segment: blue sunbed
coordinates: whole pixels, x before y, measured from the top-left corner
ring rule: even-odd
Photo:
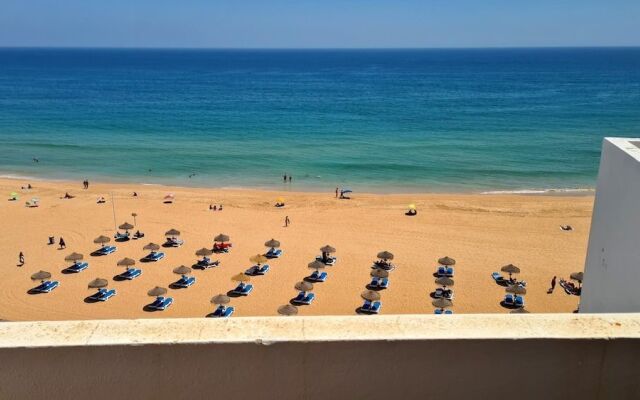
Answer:
[[[216,309],[212,315],[212,317],[223,318],[224,318],[228,317],[232,315],[234,311],[234,307],[226,307],[223,305],[219,305]]]
[[[257,265],[250,268],[245,271],[246,274],[255,276],[256,275],[265,275],[267,271],[268,272],[270,268],[268,264],[266,264],[259,267]]]
[[[512,294],[506,294],[504,298],[504,304],[507,305],[514,305],[514,298]]]
[[[44,282],[43,282],[38,286],[32,289],[31,291],[39,293],[48,293],[50,292],[59,286],[59,282],[57,281],[46,281]]]
[[[115,239],[119,241],[128,241],[130,238],[130,233],[128,232],[123,233],[117,232],[116,233],[114,236]]]
[[[117,249],[116,246],[105,246],[95,251],[96,256],[97,255],[106,255],[114,253]]]
[[[133,268],[127,270],[123,273],[118,276],[124,279],[131,280],[138,277],[141,275],[142,271],[141,269],[133,269]]]
[[[75,263],[67,268],[66,270],[69,272],[76,273],[78,273],[88,268],[88,266],[89,266],[87,262],[82,262],[84,263]]]
[[[454,268],[452,267],[446,267],[446,274],[445,276],[449,277],[453,277],[454,275]]]
[[[318,271],[314,271],[306,278],[314,282],[325,282],[328,275],[327,272],[325,272],[319,273]]]
[[[300,292],[297,297],[292,300],[294,303],[298,304],[309,305],[315,298],[315,294],[313,293]]]
[[[146,256],[141,260],[146,261],[151,261],[155,262],[160,260],[160,259],[164,258],[165,254],[162,252],[152,252]]]
[[[106,301],[110,298],[114,296],[116,294],[116,290],[114,289],[109,290],[101,288],[98,292],[88,298],[92,299],[90,300],[99,301]]]
[[[253,285],[249,284],[248,285],[241,283],[232,291],[233,294],[246,296],[247,295],[252,291],[253,287]]]
[[[501,283],[505,281],[505,279],[501,274],[497,272],[493,272],[492,275],[492,277],[496,283]]]
[[[441,315],[443,314],[448,315],[453,314],[453,311],[449,310],[437,309],[434,312],[434,314]]]
[[[438,266],[437,273],[436,271],[437,276],[442,277],[442,276],[446,276],[446,267],[440,266],[439,268]]]
[[[207,257],[203,257],[203,259],[197,261],[196,265],[200,267],[205,268],[214,267],[219,265],[219,261],[213,261],[209,258]]]
[[[164,310],[170,306],[173,302],[173,298],[169,297],[166,298],[165,297],[161,304],[156,307],[157,310]]]
[[[389,282],[388,278],[383,278],[378,280],[378,287],[381,288],[388,288]]]
[[[268,258],[279,258],[283,253],[284,252],[280,249],[276,249],[272,248],[264,254]]]
[[[515,306],[518,307],[524,307],[524,298],[521,296],[515,296],[514,303]]]
[[[184,275],[179,279],[179,280],[172,284],[175,286],[182,288],[186,288],[194,284],[197,278],[193,277],[188,277]]]
[[[371,301],[365,300],[364,304],[362,305],[360,310],[363,312],[376,314],[379,313],[381,307],[381,303],[380,301],[376,301],[372,303]]]

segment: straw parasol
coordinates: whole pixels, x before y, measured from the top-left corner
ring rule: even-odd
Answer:
[[[520,308],[517,308],[510,311],[509,313],[512,314],[522,314],[531,313],[523,307]]]
[[[251,280],[250,276],[249,276],[244,273],[240,273],[236,275],[234,275],[231,279],[232,281],[243,282],[247,282]]]
[[[578,281],[580,285],[582,282],[584,277],[584,273],[582,272],[575,272],[570,274],[570,278],[573,280]]]
[[[231,239],[230,238],[228,235],[222,233],[213,238],[215,242],[220,242],[222,243],[227,242]]]
[[[155,287],[147,292],[148,295],[154,297],[161,296],[167,293],[167,289],[166,288],[155,286],[157,287]]]
[[[317,271],[320,269],[325,268],[326,266],[325,264],[317,260],[314,261],[308,264],[308,268],[313,269],[314,269]]]
[[[453,306],[453,303],[449,300],[445,298],[439,298],[437,299],[432,301],[432,305],[437,308],[442,309],[447,308]]]
[[[82,254],[74,252],[65,257],[65,261],[72,262],[76,262],[81,260],[84,258]]]
[[[372,269],[370,274],[372,277],[381,278],[388,278],[389,274],[389,271],[383,269],[375,268],[377,269]]]
[[[448,277],[440,277],[435,280],[435,283],[444,287],[450,286],[448,287],[450,287],[454,285],[454,280]]]
[[[377,254],[377,258],[384,260],[393,260],[394,256],[391,252],[387,251],[383,251]]]
[[[512,264],[509,264],[502,267],[501,270],[503,272],[509,273],[509,275],[520,273],[520,268]]]
[[[437,260],[440,265],[447,266],[452,266],[456,264],[456,262],[454,259],[447,256],[444,257]]]
[[[122,229],[126,231],[127,231],[134,228],[134,226],[127,222],[124,223],[117,228]]]
[[[108,281],[105,279],[101,278],[97,278],[88,283],[88,288],[103,288],[107,286],[108,286]]]
[[[296,315],[298,312],[298,308],[292,305],[288,304],[286,305],[281,306],[278,308],[278,312],[280,315],[289,316]]]
[[[361,297],[366,300],[371,301],[375,301],[380,300],[381,297],[379,293],[375,291],[370,290],[366,290],[361,293]]]
[[[144,250],[156,251],[160,249],[160,246],[157,244],[151,242],[143,247],[143,251]]]
[[[280,242],[272,238],[272,239],[264,243],[265,247],[273,248],[277,248],[280,247]]]
[[[262,264],[268,261],[268,258],[265,256],[261,254],[259,254],[252,256],[249,260],[253,263],[257,264],[258,265]]]
[[[309,282],[303,281],[299,281],[301,282],[297,282],[294,287],[295,289],[300,291],[304,291],[304,292],[313,290],[313,284]]]
[[[129,267],[135,265],[136,261],[130,258],[125,258],[117,262],[117,266],[123,266],[128,268]]]
[[[111,239],[109,237],[101,235],[101,236],[98,237],[94,239],[94,243],[99,244],[104,247],[104,244],[109,243]]]
[[[523,287],[519,285],[511,285],[507,287],[506,287],[505,291],[508,293],[510,293],[518,295],[523,295],[527,293],[526,288]]]
[[[205,248],[201,248],[195,252],[196,256],[208,256],[213,254],[213,251],[209,249]]]
[[[31,275],[31,279],[34,280],[43,280],[51,278],[51,273],[41,270],[40,271]]]
[[[134,219],[134,225],[136,225],[136,218],[138,215],[138,214],[134,212],[134,213],[131,214],[131,215]]]
[[[170,237],[180,236],[181,232],[177,230],[172,228],[166,232],[165,231],[165,236]]]
[[[321,248],[320,249],[321,252],[325,254],[335,253],[336,251],[337,250],[333,247],[329,245],[326,245]]]
[[[211,298],[211,303],[218,305],[228,304],[230,301],[231,300],[229,296],[223,294],[219,294]]]
[[[173,272],[176,274],[182,275],[189,274],[191,273],[192,269],[183,265],[180,266],[175,268],[174,267]]]

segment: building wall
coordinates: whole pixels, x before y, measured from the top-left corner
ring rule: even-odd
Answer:
[[[640,399],[640,315],[507,315],[414,316],[273,318],[238,318],[234,321],[190,320],[41,322],[30,324],[0,323],[0,399],[250,399],[489,399]]]
[[[634,139],[604,138],[603,145],[585,268],[585,275],[580,304],[580,312],[591,313],[640,312],[640,149],[631,143]],[[634,140],[640,143],[640,139]]]

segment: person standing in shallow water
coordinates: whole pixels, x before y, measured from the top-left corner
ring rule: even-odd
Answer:
[[[283,176],[283,180],[286,184],[287,180],[287,177],[286,172]]]
[[[340,188],[336,187],[335,192],[335,198],[338,198],[339,196],[339,189]]]
[[[289,179],[289,183],[291,183],[292,179],[292,177],[290,174],[288,178]]]

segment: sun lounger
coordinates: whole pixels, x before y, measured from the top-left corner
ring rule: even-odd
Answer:
[[[165,241],[165,246],[170,247],[180,247],[184,242],[183,240],[175,238],[168,238],[166,242]]]
[[[89,266],[87,262],[82,262],[84,263],[75,263],[67,268],[66,270],[69,272],[76,273],[78,273],[88,268],[88,266]]]
[[[234,307],[226,307],[223,305],[219,305],[216,309],[212,315],[212,317],[222,318],[226,318],[231,316],[232,315],[234,311]]]
[[[224,253],[228,253],[233,244],[230,243],[215,243],[213,247],[213,251],[217,253],[224,252]]]
[[[446,267],[440,266],[439,268],[438,266],[436,273],[438,277],[441,277],[446,276]]]
[[[454,296],[454,293],[452,289],[445,289],[447,290],[443,290],[443,297],[449,300],[453,300]]]
[[[435,298],[439,298],[443,297],[444,293],[444,290],[441,288],[437,288],[434,292],[434,296]]]
[[[118,276],[124,279],[131,280],[135,279],[141,275],[142,271],[141,269],[132,269],[134,268],[126,270],[123,274],[118,275]]]
[[[321,262],[328,266],[334,266],[337,261],[337,257],[328,257],[325,259],[324,260],[322,256],[318,256],[317,255],[316,260]]]
[[[116,246],[105,246],[95,251],[96,256],[97,255],[108,255],[113,253],[117,250]]]
[[[381,302],[379,301],[371,302],[367,300],[366,299],[362,307],[361,305],[360,311],[366,313],[375,314],[379,313],[381,306]]]
[[[245,271],[246,274],[254,276],[259,275],[265,275],[267,271],[268,272],[270,268],[268,264],[263,264],[265,265],[259,266],[255,265]]]
[[[452,267],[446,267],[446,274],[445,276],[449,277],[453,277],[454,275],[454,268]]]
[[[162,296],[158,296],[153,303],[152,303],[147,306],[151,309],[156,309],[163,304],[165,298]]]
[[[318,271],[314,271],[306,278],[314,282],[325,282],[328,275],[326,272],[319,273]]]
[[[103,302],[116,295],[116,290],[114,289],[109,290],[105,289],[99,289],[98,292],[88,298],[92,299],[91,300],[97,301],[101,301]]]
[[[44,282],[43,282],[38,286],[32,289],[31,291],[39,293],[48,293],[50,292],[59,286],[59,282],[57,281],[46,281]]]
[[[232,291],[233,294],[246,296],[247,295],[252,291],[253,287],[253,285],[249,284],[248,285],[241,283]]]
[[[293,300],[294,303],[304,305],[309,305],[315,299],[315,295],[314,293],[310,293],[300,292],[298,296],[294,299]]]
[[[141,260],[149,262],[154,262],[158,261],[163,258],[164,258],[165,254],[161,252],[152,252],[146,256]]]
[[[164,299],[160,305],[155,308],[158,310],[164,310],[170,306],[173,302],[173,298],[169,297],[168,298],[164,298]]]
[[[511,306],[514,305],[514,298],[512,294],[506,294],[504,298],[504,304],[507,305]]]
[[[193,277],[182,276],[179,280],[173,283],[173,287],[174,286],[182,288],[187,288],[194,284],[197,278]]]
[[[130,238],[130,233],[128,232],[123,233],[117,232],[116,233],[114,236],[115,240],[120,241],[128,241]]]
[[[515,295],[514,306],[519,307],[524,307],[524,298],[521,296],[517,295],[516,297]]]
[[[219,261],[213,261],[209,258],[207,257],[203,257],[203,259],[197,261],[196,265],[199,267],[206,268],[214,267],[219,265]]]
[[[379,279],[378,283],[378,287],[381,288],[388,288],[389,282],[388,278],[381,278],[383,279]]]
[[[284,252],[280,249],[276,249],[272,248],[264,255],[268,258],[279,258],[283,253]]]
[[[497,272],[493,272],[492,275],[492,277],[496,283],[501,283],[505,281],[505,279],[501,274]]]

